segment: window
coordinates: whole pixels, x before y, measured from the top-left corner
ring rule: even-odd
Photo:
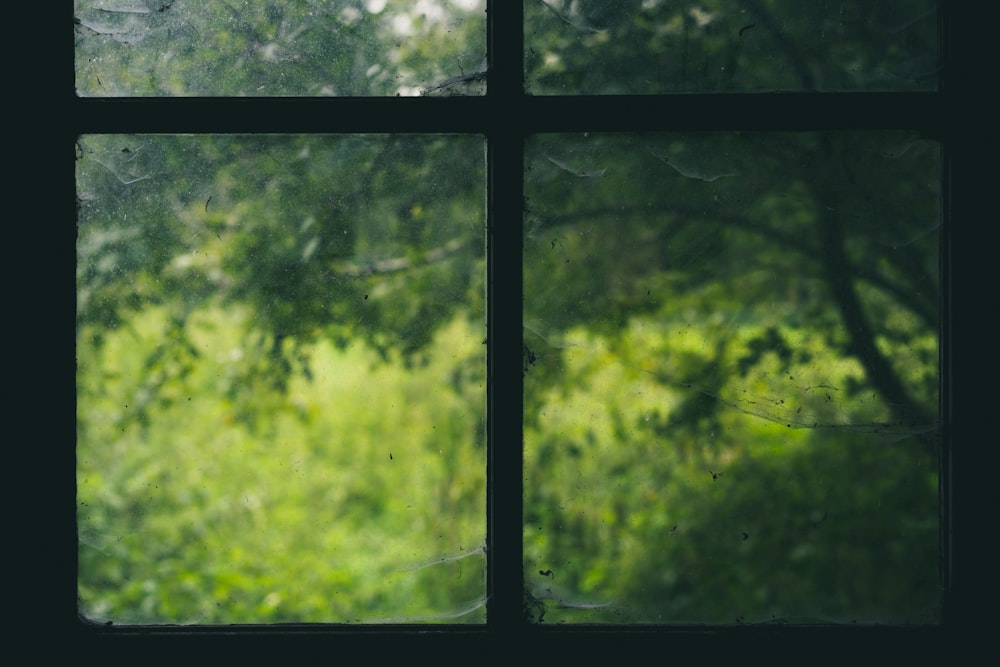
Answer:
[[[386,95],[399,85],[351,60],[341,81],[373,80],[381,86],[342,97],[298,71],[276,94],[244,87],[213,99],[203,88],[151,98],[146,88],[73,99],[73,141],[109,191],[83,190],[92,202],[115,201],[115,189],[145,181],[158,142],[219,136],[217,147],[240,137],[278,137],[274,161],[325,151],[322,137],[337,136],[361,155],[379,153],[361,137],[397,137],[394,182],[404,182],[416,169],[448,169],[416,202],[368,198],[372,208],[393,206],[379,220],[413,221],[446,199],[450,216],[472,215],[475,190],[447,190],[479,168],[455,158],[484,144],[487,152],[484,261],[486,386],[485,540],[438,556],[446,565],[485,561],[485,624],[232,628],[250,646],[266,636],[292,651],[296,641],[378,647],[384,634],[409,646],[507,640],[531,656],[524,639],[541,635],[579,650],[610,651],[615,638],[664,647],[671,640],[711,651],[722,636],[740,637],[745,646],[779,635],[820,639],[852,637],[852,622],[902,624],[911,651],[927,644],[946,617],[936,585],[948,591],[949,519],[939,505],[951,481],[940,450],[950,368],[938,361],[949,319],[942,316],[939,253],[947,260],[944,101],[936,60],[938,3],[897,3],[898,11],[849,3],[798,18],[817,33],[793,37],[790,3],[624,3],[530,1],[487,4],[488,67],[443,41],[441,67],[405,82],[418,97]],[[410,253],[393,233],[356,243],[389,244],[360,263],[354,255],[327,258],[347,274],[376,275],[381,268],[455,260],[468,277],[479,269],[461,259],[477,242],[416,225],[423,235]],[[141,29],[199,31],[178,3],[93,4],[114,26],[78,16],[77,32],[112,40],[143,39]],[[185,200],[170,203],[196,223],[176,233],[224,236],[230,222],[213,207],[235,205],[192,181]],[[210,627],[111,628],[79,628],[97,646],[118,646],[129,636],[214,641],[223,633]],[[276,18],[277,33],[248,41],[264,68],[286,61],[290,69],[324,54],[297,54]],[[263,289],[254,297],[276,324],[316,320],[328,311],[284,313]],[[432,274],[425,290],[447,296],[400,323],[401,330],[461,297]],[[761,584],[729,558],[780,560],[777,579]],[[316,244],[306,215],[288,255],[307,260],[330,248]],[[320,175],[307,166],[287,184],[246,184],[279,198]],[[874,571],[888,577],[889,600],[849,589]],[[344,288],[358,306],[341,314],[350,322],[376,299],[357,283]],[[98,89],[108,85],[98,63],[76,72]],[[143,69],[152,81],[171,72],[161,53]],[[836,480],[867,481],[865,492],[845,497]],[[846,596],[809,615],[817,593]],[[727,592],[740,591],[750,611],[731,608]],[[265,219],[253,252],[271,248]],[[794,597],[801,580],[820,582],[801,599]],[[101,535],[81,536],[100,552],[108,549]],[[180,174],[198,165],[198,156],[170,168]],[[866,51],[847,39],[861,35],[875,41]],[[873,213],[893,218],[899,225],[876,226]],[[631,443],[636,452],[614,451],[606,442]],[[162,372],[189,373],[181,358]],[[382,464],[397,462],[398,452],[386,446]],[[268,343],[280,352],[284,343],[276,328]],[[328,3],[311,3],[329,21]],[[901,561],[914,569],[895,580]],[[250,516],[258,498],[242,498]],[[417,362],[433,369],[433,355]]]

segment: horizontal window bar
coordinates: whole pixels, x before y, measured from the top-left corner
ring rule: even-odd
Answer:
[[[807,93],[731,94],[645,96],[579,96],[539,97],[525,96],[285,99],[281,98],[192,98],[74,99],[71,110],[79,129],[90,133],[123,132],[486,132],[496,129],[526,133],[556,131],[761,130],[904,129],[929,130],[943,126],[946,102],[940,93],[856,93],[834,94]]]

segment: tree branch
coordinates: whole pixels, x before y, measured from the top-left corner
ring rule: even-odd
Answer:
[[[815,90],[815,81],[813,75],[809,70],[807,66],[801,50],[793,43],[772,15],[759,0],[739,0],[741,4],[756,17],[758,23],[772,35],[791,68],[795,71],[800,81],[801,86],[806,90]]]
[[[745,216],[719,211],[710,211],[672,206],[666,213],[685,219],[702,219],[713,220],[742,230],[765,240],[777,243],[783,247],[819,264],[823,262],[823,249],[806,241],[812,237],[806,234],[795,234],[776,229],[765,224],[758,223]],[[914,297],[914,291],[896,283],[877,271],[874,265],[852,265],[851,270],[856,277],[892,296],[898,303],[917,315],[929,328],[936,328],[938,324],[937,312],[929,308],[926,302]],[[610,206],[576,211],[570,214],[544,218],[545,229],[573,224],[602,217],[620,217],[624,215],[642,217],[651,215],[647,208]],[[538,232],[528,232],[534,236]]]
[[[823,264],[827,281],[849,337],[849,352],[861,362],[872,385],[883,397],[898,420],[906,424],[932,425],[938,422],[906,389],[895,370],[877,346],[875,332],[868,319],[854,285],[854,272],[846,255],[841,217],[836,214],[838,195],[834,189],[827,188],[819,193],[823,204],[820,222],[823,245]]]
[[[445,260],[459,251],[467,245],[468,239],[457,238],[449,241],[443,245],[424,251],[418,258],[404,257],[398,257],[375,260],[365,264],[347,263],[338,263],[334,265],[334,269],[338,275],[351,278],[356,278],[397,273],[421,266],[426,266]]]

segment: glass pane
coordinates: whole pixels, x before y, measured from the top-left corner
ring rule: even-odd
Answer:
[[[532,137],[527,146],[524,328],[525,418],[525,580],[528,607],[536,621],[630,623],[933,623],[939,621],[939,256],[941,156],[937,142],[903,133],[842,134],[545,135]]]
[[[939,78],[939,38],[937,2],[930,0],[803,2],[795,0],[714,0],[683,1],[647,0],[525,0],[525,61],[527,90],[534,94],[646,94],[676,92],[849,91],[937,90]]]
[[[485,267],[484,252],[485,150],[481,136],[125,136],[89,135],[78,141],[77,460],[80,612],[91,621],[116,623],[431,622],[482,623],[485,618]]]
[[[77,93],[82,96],[380,96],[434,94],[483,94],[485,63],[485,0],[306,0],[294,3],[275,0],[217,0],[207,3],[184,0],[75,0],[75,48]]]

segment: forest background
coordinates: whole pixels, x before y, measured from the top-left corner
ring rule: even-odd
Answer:
[[[936,138],[904,132],[536,135],[526,143],[524,237],[525,585],[527,614],[539,622],[934,622],[940,613],[939,416],[941,153]],[[475,136],[86,135],[77,142],[77,482],[81,613],[99,622],[482,622],[485,618],[485,145]],[[478,94],[485,51],[482,3],[261,3],[241,9],[223,1],[196,13],[179,0],[132,6],[78,2],[77,82],[87,95]],[[533,94],[742,90],[921,90],[933,85],[937,29],[932,2],[816,4],[814,13],[764,2],[614,3],[526,2],[526,86]],[[343,56],[328,52],[331,23]]]

